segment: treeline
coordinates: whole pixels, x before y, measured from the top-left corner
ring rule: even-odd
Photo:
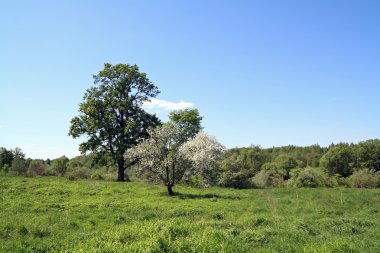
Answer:
[[[4,175],[12,175],[33,177],[40,176],[62,176],[71,180],[82,179],[92,179],[103,180],[103,179],[111,181],[115,180],[116,167],[110,161],[97,159],[93,154],[77,156],[77,157],[70,159],[65,156],[60,157],[52,160],[47,158],[47,160],[26,158],[24,152],[19,148],[11,149],[7,150],[5,147],[0,147],[0,171]]]
[[[291,146],[264,148],[257,146],[242,148],[228,149],[209,175],[206,186],[215,185],[224,187],[243,188],[288,187],[330,187],[341,186],[365,188],[371,188],[380,187],[380,140],[375,139],[361,142],[357,144],[351,144],[345,143],[333,144],[328,147],[323,147],[315,145],[305,147]],[[80,156],[70,159],[64,156],[53,160],[40,160],[26,159],[21,149],[17,148],[10,150],[0,147],[0,167],[3,174],[23,175],[31,177],[40,176],[64,176],[71,180],[79,179],[116,180],[117,166],[109,159],[100,160],[93,154]],[[205,175],[194,173],[181,179],[181,183],[199,187],[205,187]],[[144,175],[139,173],[139,166],[137,165],[128,170],[130,180],[146,179]]]
[[[304,147],[292,146],[276,147],[264,149],[257,146],[253,146],[248,148],[240,148],[230,149],[220,163],[220,173],[219,184],[228,187],[242,188],[257,187],[279,187],[283,186],[314,187],[325,186],[330,187],[340,185],[356,187],[365,187],[372,188],[380,186],[380,140],[376,139],[361,142],[357,144],[351,144],[345,143],[333,144],[328,147],[322,147],[315,145]]]

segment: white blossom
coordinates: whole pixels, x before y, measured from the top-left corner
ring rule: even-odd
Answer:
[[[216,138],[208,135],[205,132],[201,131],[192,139],[183,144],[180,148],[179,154],[192,162],[194,167],[193,169],[193,173],[199,173],[205,178],[206,184],[210,184],[214,175],[215,175],[217,167],[217,162],[222,156],[226,149]]]

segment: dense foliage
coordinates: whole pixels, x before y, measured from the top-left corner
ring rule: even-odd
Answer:
[[[354,173],[356,177],[363,177],[371,172],[371,175],[376,178],[376,172],[380,170],[380,140],[376,139],[361,142],[357,144],[351,144],[345,143],[333,144],[328,147],[322,147],[315,145],[304,147],[290,146],[267,148],[261,148],[257,146],[230,149],[220,162],[221,174],[220,172],[219,182],[222,186],[239,188],[260,187],[296,186],[301,187],[331,186],[342,185],[351,185],[355,187],[359,185],[349,178]],[[368,185],[375,186],[380,186],[373,183]],[[361,173],[364,169],[368,173]]]

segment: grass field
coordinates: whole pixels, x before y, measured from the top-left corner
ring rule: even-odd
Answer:
[[[335,188],[303,189],[262,189],[238,190],[217,188],[197,189],[180,186],[173,188],[178,193],[173,197],[167,197],[165,188],[158,186],[150,186],[140,182],[126,183],[95,181],[69,181],[63,178],[51,177],[32,178],[10,177],[0,177],[0,252],[7,252],[380,252],[380,190]]]

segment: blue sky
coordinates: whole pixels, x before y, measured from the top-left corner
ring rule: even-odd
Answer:
[[[0,6],[0,145],[8,148],[21,147],[29,158],[54,158],[64,154],[70,157],[78,155],[78,142],[67,135],[70,119],[77,114],[78,106],[86,89],[93,84],[92,75],[101,70],[105,62],[137,64],[162,91],[158,98],[174,106],[179,102],[192,103],[204,117],[204,129],[228,147],[259,144],[265,147],[293,144],[308,145],[318,143],[325,146],[338,141],[353,142],[380,137],[380,10],[380,1],[272,1],[51,1],[1,1]],[[152,108],[164,119],[170,110],[163,108]]]

